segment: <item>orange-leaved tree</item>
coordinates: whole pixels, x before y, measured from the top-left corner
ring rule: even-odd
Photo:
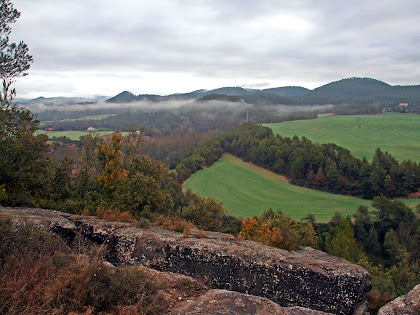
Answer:
[[[288,216],[284,215],[280,210],[274,211],[271,209],[265,211],[260,217],[248,218],[242,221],[242,229],[240,233],[242,238],[259,242],[267,245],[284,249],[293,250],[303,246],[313,246],[317,244],[317,240],[316,233],[311,223],[297,222]]]

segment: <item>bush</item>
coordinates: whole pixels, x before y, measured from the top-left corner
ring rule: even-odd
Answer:
[[[280,210],[274,211],[270,209],[266,211],[259,217],[249,218],[242,221],[242,229],[239,235],[243,239],[253,240],[271,246],[289,250],[294,250],[302,246],[312,246],[316,244],[317,240],[315,231],[311,223],[296,222],[288,216],[283,215]]]
[[[168,218],[162,223],[163,228],[174,231],[178,232],[191,231],[191,229],[196,227],[191,223],[191,222],[177,216],[173,216]]]
[[[221,231],[224,222],[224,218],[226,215],[226,209],[222,205],[222,204],[211,198],[203,198],[197,195],[195,195],[186,208],[184,208],[182,215],[185,219],[192,222],[201,229],[213,231]]]

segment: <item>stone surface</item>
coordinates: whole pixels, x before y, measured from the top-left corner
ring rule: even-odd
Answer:
[[[416,285],[409,293],[403,296],[399,297],[383,306],[378,312],[378,315],[420,315],[420,284]]]
[[[71,247],[77,250],[80,243],[91,242],[107,245],[108,253],[107,260],[114,265],[127,264],[141,264],[157,270],[173,272],[190,276],[214,287],[267,298],[284,307],[297,306],[338,314],[353,314],[365,301],[366,292],[371,289],[370,275],[361,267],[310,248],[306,248],[293,252],[269,247],[250,241],[238,241],[226,238],[225,234],[206,232],[206,238],[200,239],[191,237],[185,238],[182,234],[157,228],[143,229],[131,223],[108,222],[89,217],[73,216],[55,211],[35,209],[0,208],[0,212],[23,213],[39,225],[44,227],[66,239]]]
[[[247,314],[252,315],[256,314],[291,315],[323,315],[328,313],[321,312],[299,307],[282,307],[268,299],[226,290],[211,290],[206,293],[193,300],[186,300],[170,312],[174,315],[188,314],[192,315],[201,314],[219,314],[234,315]]]

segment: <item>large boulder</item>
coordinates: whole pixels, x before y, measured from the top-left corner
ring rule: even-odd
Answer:
[[[378,312],[378,315],[416,315],[420,314],[420,284],[413,288],[409,293],[403,296],[399,297],[383,306]]]
[[[297,306],[337,314],[353,314],[365,305],[366,294],[371,288],[370,275],[361,267],[311,248],[306,248],[292,252],[270,247],[251,241],[239,241],[228,237],[224,234],[207,232],[205,238],[186,237],[181,234],[157,228],[141,228],[132,223],[108,222],[89,217],[72,216],[55,211],[36,209],[24,209],[0,208],[0,212],[23,213],[38,224],[64,237],[71,247],[77,250],[80,244],[87,242],[102,244],[108,248],[107,260],[114,264],[142,264],[160,271],[169,271],[190,276],[220,289],[224,289],[267,298],[284,307]]]

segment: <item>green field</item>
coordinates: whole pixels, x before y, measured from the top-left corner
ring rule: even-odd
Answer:
[[[322,143],[334,143],[350,150],[353,155],[359,158],[365,156],[368,160],[372,159],[374,151],[378,146],[383,151],[387,151],[393,155],[397,160],[401,161],[405,159],[409,159],[420,162],[420,115],[391,113],[376,115],[364,115],[320,116],[320,118],[311,120],[303,120],[269,124],[264,124],[272,129],[274,133],[283,136],[292,137],[296,135],[300,137],[304,136],[312,141]]]
[[[192,175],[185,183],[184,189],[189,189],[205,197],[211,197],[222,202],[231,215],[244,218],[259,215],[267,208],[280,209],[286,214],[297,220],[299,220],[309,212],[313,213],[319,222],[329,221],[337,210],[344,215],[352,215],[360,204],[370,207],[371,201],[357,198],[323,192],[292,185],[282,176],[241,160],[229,154],[224,154],[215,164]],[[418,199],[408,200],[408,206],[413,207],[420,203]]]
[[[206,197],[211,197],[222,202],[231,215],[244,217],[250,217],[261,214],[264,210],[270,208],[274,209],[281,208],[283,212],[295,219],[300,219],[310,212],[314,213],[318,221],[327,221],[338,211],[346,215],[353,214],[359,205],[369,206],[370,202],[366,200],[323,192],[292,185],[282,176],[241,160],[229,154],[224,154],[215,164],[192,175],[185,183],[185,189],[190,189],[194,192]]]
[[[36,134],[47,134],[50,139],[54,137],[64,137],[64,136],[72,140],[79,140],[80,137],[89,134],[89,132],[81,131],[52,131],[38,130],[37,129]],[[102,136],[113,133],[113,131],[100,131],[96,133],[95,134],[95,135]]]

